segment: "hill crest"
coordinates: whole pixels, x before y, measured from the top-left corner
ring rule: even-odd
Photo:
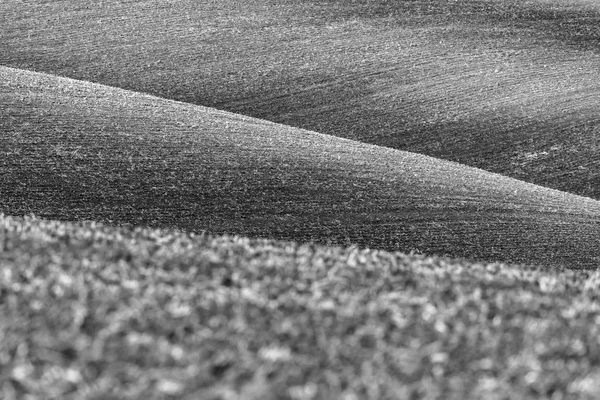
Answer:
[[[9,215],[35,214],[48,218],[176,227],[189,230],[340,244],[355,244],[365,247],[410,251],[414,249],[429,253],[479,259],[559,265],[588,266],[597,264],[599,252],[594,244],[600,229],[600,202],[549,189],[469,167],[412,153],[371,145],[133,92],[79,81],[1,67],[0,100],[5,117],[0,122],[5,157],[0,165],[2,191],[0,210]]]

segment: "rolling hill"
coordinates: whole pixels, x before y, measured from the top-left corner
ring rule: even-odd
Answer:
[[[215,2],[148,0],[87,2],[28,2],[5,0],[0,5],[0,64],[95,82],[230,111],[337,136],[456,161],[545,186],[600,199],[599,129],[600,61],[600,9],[594,1],[431,0],[427,1],[347,0],[228,0]]]
[[[189,231],[276,238],[406,251],[417,250],[426,253],[487,260],[575,267],[596,267],[600,258],[600,202],[538,186],[466,166],[425,156],[312,132],[226,112],[106,86],[0,66],[0,188],[0,212],[10,215],[36,214],[42,217],[73,221],[92,220],[111,223],[181,228]]]
[[[1,0],[0,9],[0,399],[288,399],[292,400],[430,398],[459,399],[596,399],[600,392],[599,305],[600,225],[600,116],[600,3],[592,0],[247,0],[106,0],[95,2]]]

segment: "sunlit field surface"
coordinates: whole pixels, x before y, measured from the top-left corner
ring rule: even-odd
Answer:
[[[600,18],[598,1],[423,0],[419,1],[274,0],[184,1],[150,0],[82,2],[4,0],[0,6],[0,15],[4,16],[0,33],[0,65],[8,65],[108,84],[172,99],[223,109],[328,134],[449,159],[557,189],[600,199],[598,151],[600,80]]]
[[[595,1],[513,0],[250,0],[115,0],[90,2],[1,0],[0,5],[0,399],[131,399],[290,400],[343,399],[600,399],[599,317],[600,169],[600,3]]]
[[[0,184],[3,188],[0,207],[8,215],[29,214],[65,220],[92,220],[123,224],[177,227],[197,232],[201,231],[345,245],[355,244],[365,247],[466,257],[491,261],[521,262],[551,266],[596,267],[600,256],[600,202],[541,187],[447,161],[302,130],[219,111],[109,87],[7,68],[0,68],[0,104],[6,117],[0,120],[3,153],[0,168]]]

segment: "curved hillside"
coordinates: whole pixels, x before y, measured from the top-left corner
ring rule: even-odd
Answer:
[[[600,199],[600,115],[600,45],[600,6],[590,1],[431,0],[427,1],[345,0],[237,0],[202,2],[196,1],[136,0],[124,2],[27,2],[4,0],[0,6],[0,64],[48,72],[217,108],[329,134],[448,159],[543,185]]]
[[[34,213],[43,217],[67,220],[87,220],[153,226],[172,226],[191,230],[343,244],[349,243],[392,250],[412,250],[480,259],[578,267],[596,266],[600,259],[600,202],[556,191],[447,161],[302,130],[208,108],[176,102],[134,92],[42,74],[2,67],[0,71],[0,188],[0,213],[15,215]]]

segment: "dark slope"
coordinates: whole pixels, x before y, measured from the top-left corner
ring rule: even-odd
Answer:
[[[4,400],[29,398],[162,400],[235,399],[252,400],[413,399],[596,399],[600,373],[598,271],[553,270],[501,264],[490,264],[352,248],[328,247],[234,237],[189,236],[179,232],[118,228],[92,223],[74,224],[37,219],[0,216],[0,319],[0,369],[0,395]]]
[[[600,199],[600,113],[600,17],[598,4],[590,2],[466,0],[456,1],[313,0],[195,1],[144,1],[75,3],[63,1],[27,3],[15,0],[4,0],[0,5],[0,64],[54,73],[237,112],[329,134],[449,159],[559,189]]]
[[[374,146],[201,107],[109,87],[8,68],[0,68],[0,212],[10,215],[35,214],[44,217],[67,220],[93,220],[157,226],[172,226],[190,230],[319,242],[350,243],[377,248],[443,254],[481,259],[585,267],[597,266],[600,259],[600,202],[537,186],[465,166],[412,153]]]

